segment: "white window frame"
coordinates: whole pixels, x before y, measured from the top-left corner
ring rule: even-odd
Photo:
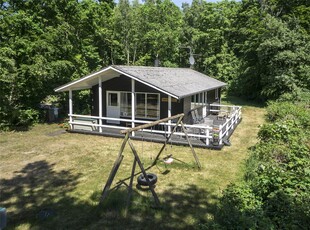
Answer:
[[[160,117],[160,101],[161,101],[160,97],[160,93],[156,93],[142,92],[135,92],[135,109],[136,111],[137,109],[137,94],[144,94],[145,96],[145,101],[144,112],[145,116],[137,116],[137,114],[135,110],[135,116],[137,118],[149,119],[154,120],[158,120]],[[157,103],[157,117],[148,117],[147,114],[147,97],[149,94],[153,95],[157,95],[158,100]],[[131,117],[131,113],[129,114],[124,114],[124,112],[122,110],[122,105],[121,94],[124,93],[131,94],[131,92],[127,91],[119,91],[120,95],[120,109],[121,109],[120,113],[122,117]],[[130,106],[131,108],[131,105]],[[131,109],[132,111],[132,108]]]
[[[158,93],[141,92],[136,92],[136,98],[135,96],[136,102],[135,100],[136,106],[135,105],[137,111],[137,94],[144,94],[145,96],[145,109],[144,107],[145,113],[144,111],[145,116],[138,116],[135,110],[135,114],[136,118],[142,118],[147,119],[158,120],[160,117],[160,94]],[[153,95],[157,95],[158,100],[157,107],[157,117],[148,117],[147,114],[147,97],[149,94]]]
[[[121,111],[120,112],[122,117],[131,117],[132,113],[131,115],[132,111],[132,107],[131,100],[129,102],[127,106],[128,107],[130,108],[130,111],[126,112],[122,111],[122,94],[126,94],[132,96],[132,93],[128,91],[129,92],[125,91],[120,91],[120,107]]]

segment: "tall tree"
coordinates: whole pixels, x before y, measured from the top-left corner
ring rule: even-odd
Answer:
[[[184,45],[191,48],[197,55],[195,68],[217,78],[227,82],[236,77],[239,64],[232,49],[232,42],[228,40],[233,36],[230,36],[232,27],[234,21],[240,4],[235,2],[224,1],[217,3],[208,3],[204,1],[194,0],[191,7],[186,6],[184,9],[184,31],[182,40]]]

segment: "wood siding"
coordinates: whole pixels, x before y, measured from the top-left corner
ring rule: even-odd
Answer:
[[[131,79],[125,76],[121,76],[112,79],[108,81],[102,83],[102,102],[103,116],[106,116],[107,113],[106,108],[106,91],[117,91],[121,92],[122,91],[131,92]],[[135,91],[145,93],[156,93],[160,94],[160,119],[164,118],[168,116],[168,101],[164,99],[169,97],[168,96],[152,88],[141,83],[136,81],[135,84]],[[92,108],[91,115],[95,116],[99,116],[98,95],[98,85],[92,86],[92,94],[91,92],[92,100]],[[181,100],[172,100],[172,116],[183,112],[183,99]]]
[[[102,114],[104,117],[107,116],[106,105],[106,91],[117,91],[121,92],[122,91],[131,92],[131,79],[125,76],[121,75],[121,76],[109,80],[102,83],[102,106],[103,112]],[[168,104],[167,95],[141,83],[136,81],[135,84],[135,91],[138,92],[152,93],[156,93],[160,94],[160,119],[164,118],[168,116]],[[190,96],[183,99],[179,100],[172,99],[171,108],[172,106],[172,116],[181,113],[185,113],[185,122],[187,118],[188,113],[191,109],[191,96]],[[92,87],[91,93],[92,101],[92,105],[91,116],[99,116],[98,93],[98,84]],[[219,89],[218,99],[215,99],[215,90],[207,91],[207,103],[210,104],[215,103],[219,103],[220,99],[221,89]]]

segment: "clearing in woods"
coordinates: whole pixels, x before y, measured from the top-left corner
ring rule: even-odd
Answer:
[[[195,168],[194,160],[189,147],[179,146],[168,146],[162,155],[172,154],[177,160],[168,166],[161,162],[148,171],[157,174],[158,180],[155,188],[162,205],[161,209],[152,208],[154,202],[150,191],[141,191],[135,188],[136,182],[134,180],[134,191],[132,195],[132,205],[126,217],[125,212],[127,191],[125,186],[110,194],[103,207],[98,206],[99,197],[112,167],[121,145],[122,139],[79,134],[72,134],[61,131],[57,124],[40,124],[33,127],[29,132],[6,132],[0,133],[0,154],[1,158],[0,175],[0,206],[7,208],[8,222],[8,228],[23,229],[37,228],[52,229],[76,229],[85,228],[89,229],[112,228],[123,229],[195,228],[212,220],[218,200],[226,186],[242,177],[243,173],[243,162],[248,157],[247,149],[255,144],[258,126],[264,122],[265,109],[259,106],[247,104],[243,101],[238,100],[235,104],[242,105],[243,119],[230,139],[233,146],[224,147],[221,151],[195,148],[202,166],[200,171]],[[150,142],[133,141],[141,159],[147,167],[162,145]],[[133,156],[127,145],[124,153],[125,157],[113,183],[130,176]]]

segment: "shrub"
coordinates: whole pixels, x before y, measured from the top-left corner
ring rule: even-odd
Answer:
[[[11,122],[10,122],[13,127],[22,127],[27,128],[33,124],[38,122],[39,118],[39,112],[33,109],[17,109],[13,111],[11,119]]]
[[[256,196],[251,187],[246,183],[241,183],[239,184],[233,184],[229,186],[224,192],[223,197],[221,198],[219,207],[215,219],[220,225],[225,226],[230,229],[255,229],[260,228],[265,229],[268,225],[268,229],[271,225],[269,219],[265,217],[263,207],[263,203],[260,197]]]
[[[307,229],[310,224],[310,156],[309,127],[310,121],[309,102],[310,94],[302,96],[300,100],[292,100],[296,103],[286,101],[287,98],[293,98],[288,95],[283,96],[280,101],[269,103],[267,110],[267,120],[271,122],[264,125],[260,128],[258,135],[260,142],[250,149],[250,156],[246,163],[246,170],[243,182],[238,185],[231,185],[225,191],[219,206],[219,211],[215,219],[223,228],[256,229]]]

